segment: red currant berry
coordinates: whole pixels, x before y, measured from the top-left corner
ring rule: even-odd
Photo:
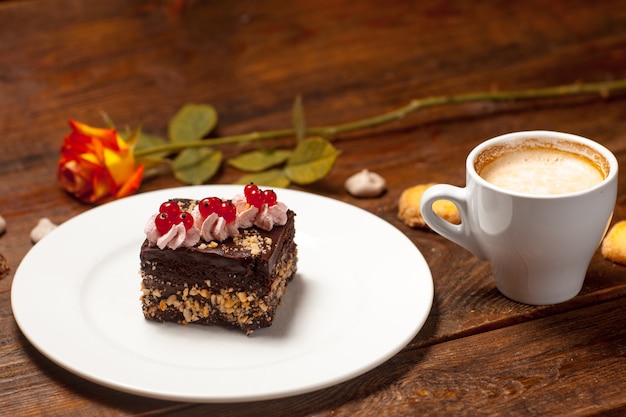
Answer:
[[[275,192],[272,190],[264,190],[262,194],[263,194],[264,201],[269,205],[267,206],[272,206],[276,204],[277,200],[277,196]]]
[[[192,227],[194,222],[193,217],[190,213],[186,212],[180,212],[176,220],[176,223],[182,223],[184,226],[186,230],[188,230]]]
[[[216,197],[203,198],[199,203],[199,210],[201,214],[204,218],[208,217],[211,213],[217,213],[221,205],[222,200]]]
[[[225,200],[227,201],[222,201],[219,213],[218,214],[225,219],[226,223],[232,223],[236,218],[236,208],[234,204],[233,204],[231,200]]]
[[[251,205],[256,207],[260,209],[262,206],[264,202],[264,198],[262,193],[258,188],[255,190],[251,190],[249,194],[246,198],[247,202]]]
[[[161,212],[155,219],[155,225],[157,229],[160,234],[164,234],[168,232],[173,224],[171,219],[168,213],[164,212]]]
[[[253,183],[248,183],[244,188],[244,194],[247,200],[252,191],[253,192],[255,192],[259,190],[257,185],[256,185]]]
[[[172,217],[176,217],[181,211],[181,210],[177,203],[173,201],[167,201],[163,203],[162,203],[159,209],[160,214],[161,213],[166,213]]]

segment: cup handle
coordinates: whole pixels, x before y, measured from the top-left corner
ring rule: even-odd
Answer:
[[[471,252],[480,259],[486,259],[483,251],[472,232],[472,229],[469,223],[467,195],[467,189],[445,184],[438,184],[428,188],[423,194],[421,200],[420,209],[423,218],[430,228],[439,234],[463,247]],[[437,215],[433,210],[432,205],[439,200],[447,200],[453,203],[457,208],[460,214],[461,220],[461,224],[457,225],[449,222]]]

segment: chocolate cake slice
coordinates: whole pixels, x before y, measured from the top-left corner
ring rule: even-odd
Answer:
[[[142,278],[142,307],[145,318],[149,320],[222,326],[240,329],[249,334],[257,329],[270,326],[288,282],[294,277],[297,267],[297,247],[294,241],[295,228],[293,211],[285,209],[284,225],[273,225],[269,231],[253,225],[232,221],[231,226],[234,236],[227,237],[221,241],[217,238],[209,239],[199,236],[190,240],[189,236],[197,232],[189,228],[186,234],[187,244],[174,248],[164,245],[162,249],[149,235],[140,248],[140,271]],[[202,229],[202,223],[207,221],[199,213],[198,206],[207,199],[200,202],[193,200],[173,200],[183,213],[193,213],[197,229]],[[238,205],[244,211],[252,207],[240,201]],[[259,212],[268,209],[261,206]],[[231,204],[230,200],[224,206]]]

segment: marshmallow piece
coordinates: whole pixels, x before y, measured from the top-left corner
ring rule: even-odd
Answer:
[[[345,187],[348,192],[354,196],[359,197],[378,197],[386,190],[386,182],[384,178],[377,173],[371,172],[366,169],[364,169],[348,178],[345,183]]]
[[[7,224],[5,219],[0,215],[0,235],[4,234],[6,230]]]
[[[33,243],[37,243],[45,236],[57,227],[57,225],[53,223],[50,219],[46,218],[41,218],[35,228],[32,229],[30,236]]]

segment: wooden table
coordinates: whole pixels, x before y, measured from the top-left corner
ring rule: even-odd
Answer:
[[[144,131],[165,136],[168,120],[183,103],[212,103],[219,112],[219,136],[289,128],[294,97],[302,95],[309,126],[334,125],[391,111],[418,98],[474,92],[530,89],[581,82],[609,81],[626,77],[626,9],[621,1],[489,1],[483,2],[298,0],[294,1],[26,0],[0,1],[0,212],[9,225],[0,239],[0,249],[12,270],[0,283],[0,414],[97,415],[351,416],[356,415],[615,415],[626,414],[626,268],[605,260],[599,253],[593,258],[582,292],[575,299],[558,305],[538,307],[511,302],[496,291],[489,265],[430,231],[409,228],[396,218],[398,197],[406,187],[431,181],[464,185],[464,158],[475,145],[490,137],[517,130],[544,129],[569,132],[596,139],[614,152],[621,164],[626,164],[626,95],[622,93],[496,103],[487,101],[426,109],[382,126],[332,137],[334,146],[342,152],[331,174],[315,184],[295,188],[341,200],[372,212],[404,232],[422,252],[432,270],[435,292],[433,306],[424,328],[401,352],[377,368],[339,385],[294,397],[254,403],[220,404],[186,404],[132,396],[88,382],[45,359],[22,335],[12,316],[10,292],[15,270],[32,245],[28,234],[42,216],[59,224],[91,208],[61,191],[55,176],[61,141],[69,133],[68,118],[103,127],[102,110],[119,126],[142,124]],[[358,199],[344,191],[345,178],[364,168],[377,172],[387,179],[387,192],[379,198]],[[180,185],[171,175],[145,180],[140,193]],[[626,218],[626,173],[622,171],[614,221]],[[231,184],[242,173],[226,165],[212,181]],[[226,145],[224,155],[234,157],[242,148]],[[278,144],[292,147],[292,138]]]

